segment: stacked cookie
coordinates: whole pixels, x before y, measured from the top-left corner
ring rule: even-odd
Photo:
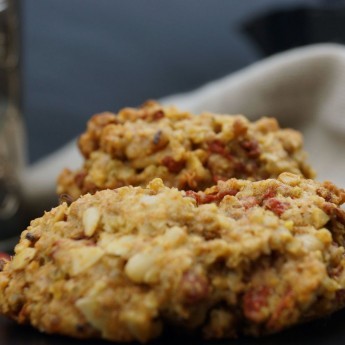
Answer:
[[[345,258],[344,253],[345,213],[341,206],[345,201],[345,192],[329,182],[315,183],[313,170],[306,164],[301,135],[292,129],[280,129],[275,119],[264,118],[252,123],[242,116],[219,115],[205,113],[198,116],[150,102],[138,109],[124,109],[117,114],[105,113],[94,116],[79,141],[80,150],[85,158],[84,165],[77,171],[64,170],[58,180],[58,194],[68,194],[74,201],[69,204],[63,203],[33,222],[23,233],[11,261],[3,260],[0,276],[0,311],[21,323],[29,323],[44,332],[65,334],[82,338],[94,337],[117,341],[147,341],[161,335],[166,329],[193,332],[208,338],[232,338],[240,334],[259,335],[275,332],[300,322],[328,314],[342,307],[345,302]]]
[[[181,190],[203,190],[222,180],[226,181],[230,178],[248,179],[252,181],[278,177],[281,172],[289,172],[311,178],[315,175],[306,162],[306,156],[302,149],[302,135],[293,129],[281,129],[274,118],[264,118],[252,123],[240,115],[235,116],[204,113],[197,116],[171,107],[163,107],[154,102],[149,102],[139,109],[126,108],[120,111],[117,115],[109,113],[95,115],[88,123],[87,130],[79,139],[79,148],[85,159],[83,167],[76,171],[64,170],[58,180],[58,194],[66,193],[74,198],[87,193],[93,193],[98,190],[111,189],[129,185],[145,187],[153,178],[161,177],[167,187],[175,187]]]

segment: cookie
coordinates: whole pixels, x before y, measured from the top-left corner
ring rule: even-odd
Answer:
[[[345,199],[345,192],[328,182],[320,183],[289,173],[283,173],[276,179],[269,179],[255,182],[235,179],[223,181],[203,192],[182,191],[164,186],[160,179],[154,179],[146,188],[129,186],[85,195],[68,205],[64,203],[34,221],[22,234],[13,259],[2,261],[0,277],[0,311],[21,323],[29,323],[43,332],[64,334],[80,338],[101,338],[122,342],[135,340],[144,342],[157,337],[167,330],[193,332],[206,338],[231,338],[243,334],[256,336],[279,331],[295,324],[326,315],[345,305],[345,257],[344,253],[345,213],[341,206]]]
[[[219,180],[226,180],[233,177],[242,179],[259,180],[276,177],[283,172],[291,172],[311,179],[314,175],[312,170],[306,163],[306,157],[302,147],[302,135],[293,129],[280,129],[276,119],[264,118],[252,123],[243,116],[237,115],[218,115],[210,113],[195,115],[181,111],[173,107],[164,107],[154,102],[148,102],[141,109],[128,108],[121,110],[118,114],[104,113],[95,116],[88,122],[87,131],[79,138],[79,148],[85,159],[83,167],[75,171],[65,169],[58,178],[57,194],[67,194],[75,199],[82,194],[93,193],[99,190],[116,188],[127,185],[140,186],[145,187],[153,178],[160,177],[167,186],[185,190],[202,190],[213,185]]]

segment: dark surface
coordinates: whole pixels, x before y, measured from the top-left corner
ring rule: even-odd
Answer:
[[[293,328],[284,332],[278,334],[257,339],[249,338],[242,338],[234,340],[214,341],[202,341],[196,338],[178,338],[173,336],[165,337],[149,343],[155,345],[163,344],[168,345],[172,344],[207,345],[221,344],[234,345],[252,345],[256,344],[261,345],[292,344],[296,345],[301,344],[326,345],[331,345],[344,344],[345,338],[345,311],[341,311],[329,317],[302,325]],[[69,345],[94,344],[111,344],[108,342],[97,340],[78,340],[70,338],[58,336],[46,335],[42,334],[28,326],[19,326],[12,322],[0,316],[0,345],[56,345],[60,344]]]

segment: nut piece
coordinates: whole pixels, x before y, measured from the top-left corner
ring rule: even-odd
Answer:
[[[166,231],[166,233],[162,237],[161,241],[165,248],[173,248],[177,247],[187,240],[187,234],[181,227],[175,226]]]
[[[105,287],[105,283],[101,281],[97,281],[92,289],[87,296],[81,298],[76,301],[76,306],[90,324],[95,328],[100,331],[101,331],[102,335],[105,335],[107,318],[107,314],[103,312],[98,300],[97,301],[97,296],[101,295],[101,294]]]
[[[121,314],[121,321],[123,321],[126,327],[130,333],[134,338],[134,339],[138,340],[142,343],[146,343],[150,338],[153,338],[160,334],[162,330],[162,325],[160,321],[152,321],[150,315],[144,312],[141,312],[137,310],[129,310]]]
[[[287,172],[283,172],[285,173],[281,173],[278,178],[281,182],[291,185],[291,186],[295,186],[299,185],[301,181],[301,177],[298,175]]]
[[[121,237],[114,240],[109,243],[108,244],[105,249],[106,253],[109,254],[117,256],[126,256],[130,251],[131,250],[135,240],[135,236],[131,235],[127,235]]]
[[[319,208],[315,208],[312,214],[313,225],[318,229],[322,228],[330,219],[330,218],[323,210]]]
[[[100,213],[97,207],[89,207],[83,214],[82,221],[84,228],[84,234],[89,237],[93,235],[95,233],[98,223],[100,219]]]
[[[104,251],[98,247],[84,247],[80,248],[72,249],[69,251],[71,266],[70,264],[69,271],[70,275],[73,276],[77,275],[83,272],[95,264],[103,255]]]
[[[125,270],[126,275],[130,278],[133,282],[140,283],[146,282],[147,283],[155,281],[157,277],[158,272],[157,268],[155,264],[157,258],[154,253],[149,253],[145,252],[143,253],[139,253],[135,255],[130,259],[126,265]]]

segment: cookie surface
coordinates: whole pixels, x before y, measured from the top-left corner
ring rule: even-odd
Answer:
[[[240,115],[218,115],[210,113],[195,115],[170,107],[164,107],[154,102],[148,102],[141,109],[128,108],[121,110],[118,114],[106,113],[96,115],[89,121],[87,131],[80,137],[79,148],[85,159],[84,166],[76,171],[64,170],[58,180],[58,194],[67,194],[75,198],[80,195],[108,188],[112,189],[127,185],[146,186],[153,178],[160,177],[167,186],[185,190],[202,190],[213,185],[219,180],[226,180],[233,177],[242,179],[259,180],[276,177],[284,171],[302,175],[307,178],[313,177],[314,173],[306,163],[305,154],[302,149],[302,138],[300,133],[291,129],[280,129],[275,119],[265,118],[252,123]]]
[[[160,335],[166,329],[176,328],[195,332],[207,338],[229,338],[242,334],[259,335],[278,331],[299,322],[325,315],[343,306],[345,301],[345,271],[344,240],[345,212],[339,207],[345,200],[345,193],[330,183],[319,183],[285,172],[277,178],[255,182],[233,179],[201,192],[186,192],[164,186],[160,179],[153,180],[147,188],[135,187],[124,187],[114,190],[106,190],[83,196],[69,206],[64,203],[32,222],[29,228],[23,232],[12,261],[3,263],[0,275],[0,311],[21,323],[29,323],[44,332],[65,334],[81,338],[98,337],[116,341],[138,340],[145,342]]]

